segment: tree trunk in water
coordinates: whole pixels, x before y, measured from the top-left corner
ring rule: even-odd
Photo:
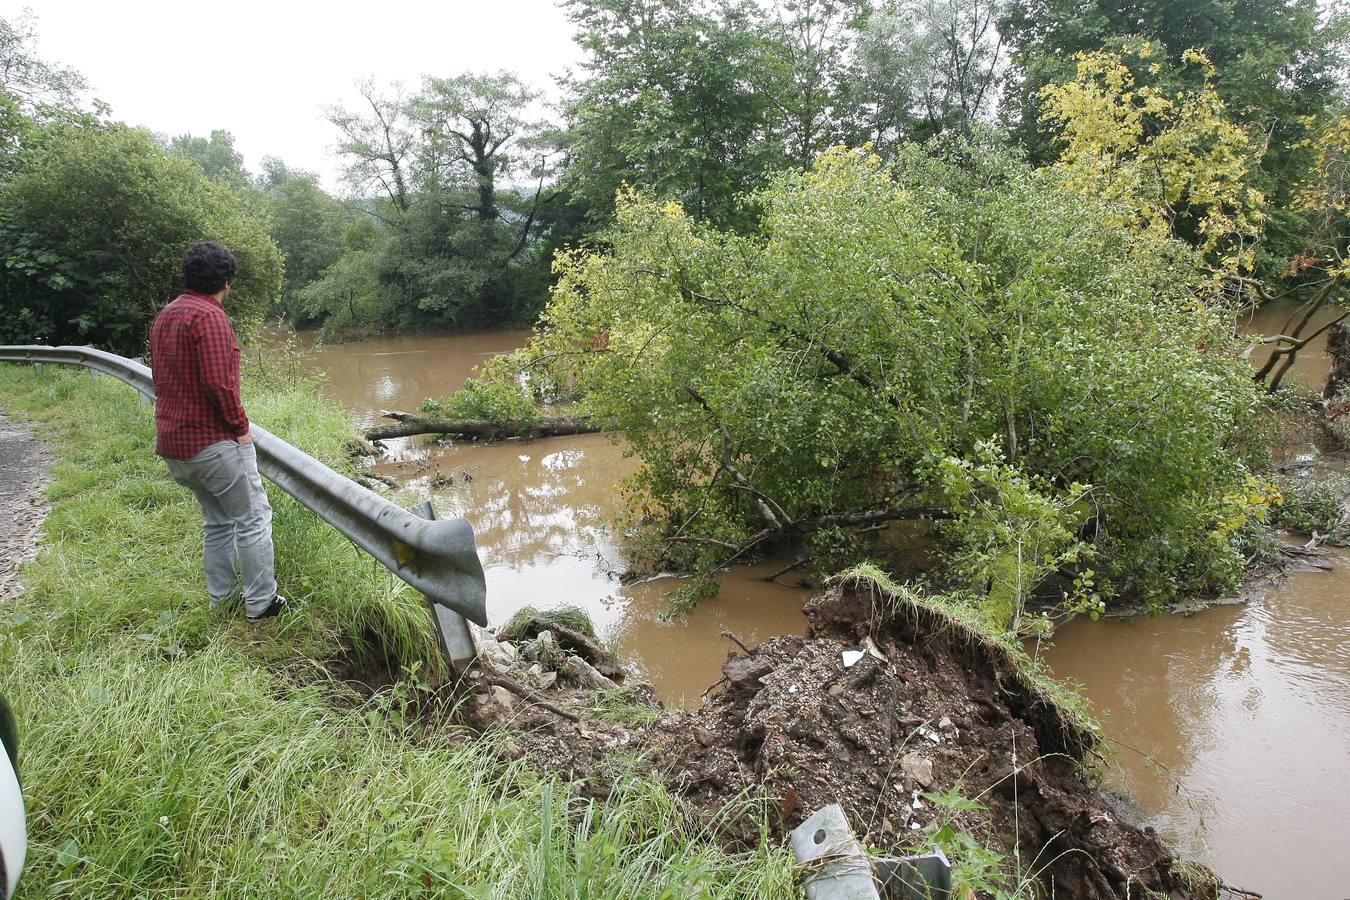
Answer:
[[[1350,323],[1342,322],[1331,329],[1328,338],[1328,353],[1331,358],[1331,367],[1323,389],[1322,414],[1319,421],[1323,433],[1334,447],[1344,448],[1347,444],[1344,427],[1333,427],[1333,423],[1350,413]]]
[[[1332,328],[1328,336],[1328,352],[1331,358],[1331,366],[1323,391],[1323,399],[1329,402],[1335,401],[1339,395],[1350,392],[1350,324],[1343,322]]]
[[[592,423],[590,417],[544,417],[532,422],[494,422],[479,420],[463,420],[443,419],[396,411],[384,411],[381,416],[397,420],[397,424],[373,426],[365,432],[365,437],[371,441],[425,434],[448,434],[463,438],[495,440],[507,438],[537,438],[598,433],[601,429]]]

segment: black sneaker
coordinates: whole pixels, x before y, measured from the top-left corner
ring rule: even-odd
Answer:
[[[247,620],[251,622],[257,622],[277,616],[288,607],[286,598],[278,594],[272,600],[268,607],[261,613],[255,616],[246,616]]]

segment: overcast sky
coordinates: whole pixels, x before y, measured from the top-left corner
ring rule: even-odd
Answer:
[[[468,71],[512,70],[533,86],[556,97],[558,75],[581,59],[568,21],[553,0],[492,0],[488,2],[295,2],[291,0],[226,0],[217,3],[158,0],[0,0],[0,14],[11,21],[30,7],[37,19],[39,57],[76,68],[90,81],[93,95],[111,105],[114,118],[172,136],[187,133],[205,136],[215,127],[231,131],[250,171],[256,172],[264,155],[280,156],[289,166],[321,172],[329,189],[337,188],[337,162],[330,151],[336,135],[322,117],[325,106],[354,100],[353,81],[372,74],[382,83],[399,80],[414,88],[425,74],[449,76]]]

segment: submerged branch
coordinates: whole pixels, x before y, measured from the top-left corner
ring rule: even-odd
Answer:
[[[1306,305],[1302,311],[1294,314],[1279,336],[1283,345],[1277,348],[1253,377],[1258,384],[1264,384],[1269,391],[1277,390],[1281,380],[1293,365],[1299,351],[1317,336],[1327,329],[1330,325],[1323,326],[1304,338],[1303,331],[1317,313],[1329,300],[1337,284],[1334,280],[1327,283]],[[1346,317],[1342,316],[1337,322]]]
[[[665,538],[666,543],[692,543],[720,547],[733,552],[733,558],[766,541],[789,536],[799,538],[818,530],[835,527],[844,528],[859,528],[878,525],[893,521],[916,520],[940,520],[953,518],[951,511],[943,507],[892,507],[851,513],[830,513],[794,520],[780,528],[765,528],[738,543],[715,538],[691,535],[676,535]]]
[[[444,419],[397,411],[382,411],[381,417],[393,419],[399,424],[375,425],[365,431],[365,437],[371,441],[424,434],[448,434],[463,438],[494,440],[509,438],[537,438],[597,433],[602,430],[587,416],[573,417],[543,417],[535,421],[499,422],[476,420]]]

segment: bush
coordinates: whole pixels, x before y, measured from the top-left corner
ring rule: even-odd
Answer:
[[[757,232],[737,236],[695,222],[676,204],[660,204],[632,191],[621,197],[607,253],[572,251],[557,263],[558,283],[534,346],[562,383],[575,383],[602,424],[621,431],[644,463],[635,477],[633,534],[658,537],[645,546],[686,567],[799,532],[827,515],[947,507],[964,492],[984,503],[997,528],[969,521],[953,535],[967,582],[986,587],[1012,574],[1033,586],[1058,565],[1083,572],[1080,537],[1095,551],[1097,588],[1108,598],[1128,593],[1161,603],[1177,593],[1228,588],[1241,572],[1241,558],[1228,539],[1246,484],[1246,468],[1230,449],[1262,404],[1224,310],[1199,302],[1194,253],[1179,242],[1140,237],[1106,226],[1103,206],[1072,196],[1009,152],[963,143],[944,150],[905,149],[888,169],[877,157],[840,148],[823,155],[811,171],[779,175],[748,201],[763,212]],[[1015,573],[1007,561],[1016,558],[1035,570]],[[991,485],[979,471],[1005,471]]]
[[[88,344],[131,356],[143,354],[152,316],[181,290],[181,261],[184,250],[194,242],[212,238],[230,248],[239,260],[239,271],[225,305],[242,333],[257,325],[280,291],[282,257],[261,223],[251,219],[230,190],[209,180],[191,160],[169,155],[143,132],[117,125],[56,126],[41,136],[42,145],[0,191],[0,310],[0,343]]]
[[[532,423],[539,419],[540,411],[533,398],[517,380],[494,377],[488,373],[484,379],[469,377],[459,392],[442,399],[428,398],[418,407],[421,412],[440,418],[452,420],[479,420],[497,423]]]

